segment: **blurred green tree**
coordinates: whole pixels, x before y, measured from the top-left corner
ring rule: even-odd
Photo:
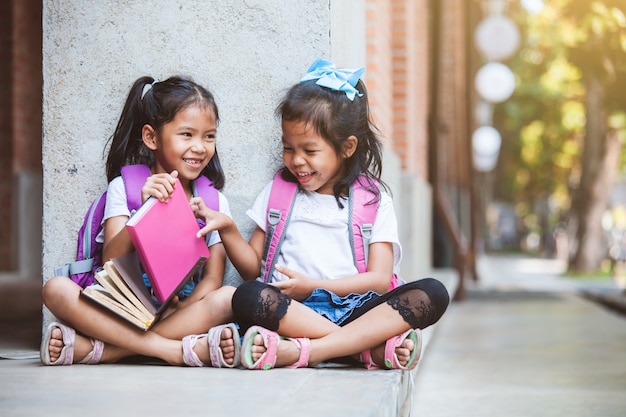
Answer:
[[[567,219],[572,234],[575,251],[570,266],[572,270],[584,272],[596,271],[606,256],[606,243],[600,219],[607,207],[610,192],[620,165],[624,168],[624,158],[621,151],[625,125],[626,88],[626,0],[546,0],[544,10],[537,15],[517,14],[517,22],[526,41],[520,52],[508,63],[519,79],[515,95],[495,108],[494,121],[503,133],[504,141],[498,172],[499,183],[494,194],[500,199],[513,202],[520,217],[525,219],[527,229],[543,232],[546,242],[556,223]]]

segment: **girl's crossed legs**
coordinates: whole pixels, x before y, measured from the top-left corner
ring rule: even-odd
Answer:
[[[203,299],[177,311],[159,322],[149,331],[141,330],[85,299],[80,296],[80,287],[65,277],[56,277],[49,280],[43,287],[42,296],[44,303],[57,318],[77,330],[72,361],[77,363],[90,353],[94,347],[91,338],[103,341],[105,346],[99,362],[112,363],[130,355],[141,355],[159,358],[173,365],[183,365],[182,338],[190,334],[204,334],[212,327],[233,321],[231,301],[235,288],[226,286],[207,294]],[[235,356],[235,347],[231,328],[224,328],[220,336],[220,346],[226,362],[232,362]],[[64,346],[62,330],[58,327],[52,329],[48,350],[51,362],[56,362]],[[193,350],[206,364],[210,364],[208,343],[197,343]]]
[[[341,327],[333,323],[306,306],[283,295],[273,286],[254,281],[244,283],[238,288],[233,297],[233,308],[235,315],[244,328],[254,324],[276,332],[282,336],[294,338],[303,337],[310,338],[309,367],[328,360],[350,356],[358,358],[361,352],[372,349],[371,353],[374,363],[382,367],[386,340],[412,329],[423,329],[437,322],[446,310],[449,303],[449,296],[443,284],[433,278],[428,278],[408,283],[369,301],[354,311]],[[290,365],[298,361],[301,347],[295,343],[279,343],[275,367]],[[394,351],[401,366],[406,365],[415,347],[413,340],[406,338]],[[267,350],[262,336],[258,333],[253,340],[252,357],[254,361],[258,360]],[[250,305],[256,305],[257,309],[251,309]]]

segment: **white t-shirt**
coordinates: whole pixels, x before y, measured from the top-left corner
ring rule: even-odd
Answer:
[[[118,176],[110,182],[107,189],[106,204],[103,220],[103,224],[109,218],[122,215],[130,217],[131,214],[127,205],[127,198],[124,183],[122,177]],[[219,204],[219,211],[227,215],[232,218],[228,202],[225,196],[220,192],[218,192]],[[218,232],[216,231],[209,237],[209,247],[217,243],[222,242]],[[95,240],[101,243],[104,243],[104,232],[102,230]]]
[[[358,270],[354,264],[349,238],[352,229],[348,224],[348,213],[347,200],[344,208],[340,209],[334,196],[299,189],[295,197],[295,201],[280,251],[276,259],[277,264],[302,273],[313,279],[334,279],[357,274]],[[401,247],[398,236],[397,223],[392,201],[388,194],[381,192],[381,199],[373,227],[371,243],[382,242],[392,242],[394,257],[394,270],[398,266],[401,259]],[[258,195],[252,207],[246,213],[262,230],[266,231],[266,215],[271,187],[271,182]],[[287,280],[286,276],[274,270],[273,282]]]

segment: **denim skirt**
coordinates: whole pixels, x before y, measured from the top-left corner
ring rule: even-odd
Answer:
[[[381,295],[373,291],[369,291],[363,294],[352,293],[346,296],[341,297],[326,289],[318,288],[313,291],[311,295],[301,302],[302,303],[324,317],[338,325],[340,325],[353,314],[353,312],[369,301]]]

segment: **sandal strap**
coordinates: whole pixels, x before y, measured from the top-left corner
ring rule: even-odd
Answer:
[[[410,370],[416,367],[421,354],[421,333],[420,329],[409,329],[403,333],[387,340],[385,346],[385,367],[388,369],[393,369]],[[409,360],[405,366],[401,365],[395,352],[396,347],[401,346],[405,339],[411,338],[414,342],[414,347]]]
[[[240,345],[239,334],[236,325],[232,323],[216,326],[210,329],[207,335],[208,338],[211,366],[219,368],[225,367],[229,368],[233,368],[239,365],[240,361]],[[235,356],[232,364],[228,364],[225,360],[220,345],[222,330],[228,327],[231,328],[233,336],[232,336],[234,344]]]
[[[46,329],[42,339],[40,350],[40,356],[41,362],[45,365],[72,365],[73,361],[75,340],[76,334],[74,329],[57,322],[51,322]],[[59,328],[62,333],[62,340],[64,345],[57,360],[53,362],[50,360],[49,345],[51,338],[51,334],[54,328]]]
[[[275,332],[259,326],[251,326],[245,334],[242,350],[242,364],[249,369],[255,369],[268,370],[275,367],[278,348],[281,339],[288,340],[294,342],[300,351],[298,360],[293,364],[286,367],[289,368],[299,368],[308,366],[310,350],[310,340],[307,338],[282,338]],[[266,351],[257,361],[251,364],[252,349],[254,337],[259,333],[263,338],[264,344]]]
[[[369,350],[362,351],[359,357],[359,361],[363,363],[364,363],[366,369],[377,369],[381,368],[373,361],[371,354],[371,350],[367,349]]]
[[[291,365],[287,366],[287,368],[300,368],[307,367],[309,359],[310,351],[310,339],[306,338],[285,338],[295,343],[299,347],[300,351],[299,357],[297,362]]]
[[[183,361],[187,366],[198,367],[202,367],[206,365],[201,361],[197,355],[193,350],[193,348],[196,344],[197,340],[205,335],[189,335],[182,338]]]
[[[269,370],[275,366],[277,353],[280,336],[275,332],[264,328],[260,326],[251,326],[245,333],[241,351],[241,362],[247,369],[262,370]],[[254,338],[259,333],[262,337],[266,351],[257,361],[253,362],[252,355],[252,348],[254,345]]]
[[[89,339],[92,345],[92,349],[82,360],[77,363],[82,364],[87,364],[91,365],[100,363],[104,348],[104,344],[102,341],[95,339]]]
[[[258,328],[266,331],[257,331],[262,337],[266,348],[266,352],[253,364],[253,369],[261,369],[266,370],[270,369],[274,367],[276,362],[278,346],[280,341],[280,337],[277,333],[263,328]],[[253,342],[253,336],[251,340]]]

